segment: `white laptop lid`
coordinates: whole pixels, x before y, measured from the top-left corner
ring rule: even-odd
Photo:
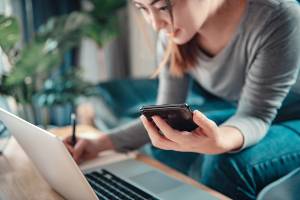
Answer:
[[[31,159],[39,171],[51,186],[55,190],[67,199],[81,200],[83,199],[90,200],[98,199],[96,195],[88,183],[85,178],[60,139],[48,132],[27,122],[24,120],[0,108],[0,119],[5,125],[18,142],[23,149]]]

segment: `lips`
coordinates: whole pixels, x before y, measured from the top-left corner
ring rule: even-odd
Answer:
[[[167,30],[166,34],[170,37],[175,37],[179,34],[180,30],[181,29],[175,29],[175,31],[173,32],[168,32]]]
[[[175,37],[179,34],[180,30],[181,29],[175,29],[173,36]]]

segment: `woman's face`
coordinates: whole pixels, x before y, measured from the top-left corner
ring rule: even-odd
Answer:
[[[135,5],[142,13],[147,22],[151,24],[156,31],[163,31],[170,36],[172,33],[172,27],[174,27],[173,37],[173,41],[177,44],[184,44],[191,40],[196,33],[199,32],[205,21],[208,19],[212,0],[171,0],[171,7],[173,15],[173,26],[169,11],[165,0],[132,0]]]

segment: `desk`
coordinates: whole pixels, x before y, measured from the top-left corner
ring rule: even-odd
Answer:
[[[64,200],[61,196],[51,189],[50,187],[37,171],[33,164],[18,144],[14,138],[11,138],[7,147],[4,152],[4,156],[0,156],[0,200]],[[174,177],[187,183],[195,186],[210,193],[216,197],[225,200],[229,199],[221,194],[206,187],[207,186],[202,185],[188,177],[144,155],[138,155],[137,160],[141,161],[163,171],[169,175]],[[77,130],[82,135],[93,135],[92,132],[94,133],[98,131],[90,127],[84,126],[79,126]],[[63,136],[67,133],[70,133],[70,127],[65,129],[54,130],[50,132],[55,132],[56,135]]]

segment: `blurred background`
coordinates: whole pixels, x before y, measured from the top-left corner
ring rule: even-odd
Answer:
[[[10,111],[35,124],[48,128],[52,126],[64,126],[69,125],[71,112],[77,112],[83,123],[89,123],[103,130],[107,130],[121,125],[138,116],[138,107],[142,104],[155,102],[157,80],[150,80],[149,77],[157,65],[155,53],[157,36],[143,20],[128,0],[0,0],[0,107]]]

